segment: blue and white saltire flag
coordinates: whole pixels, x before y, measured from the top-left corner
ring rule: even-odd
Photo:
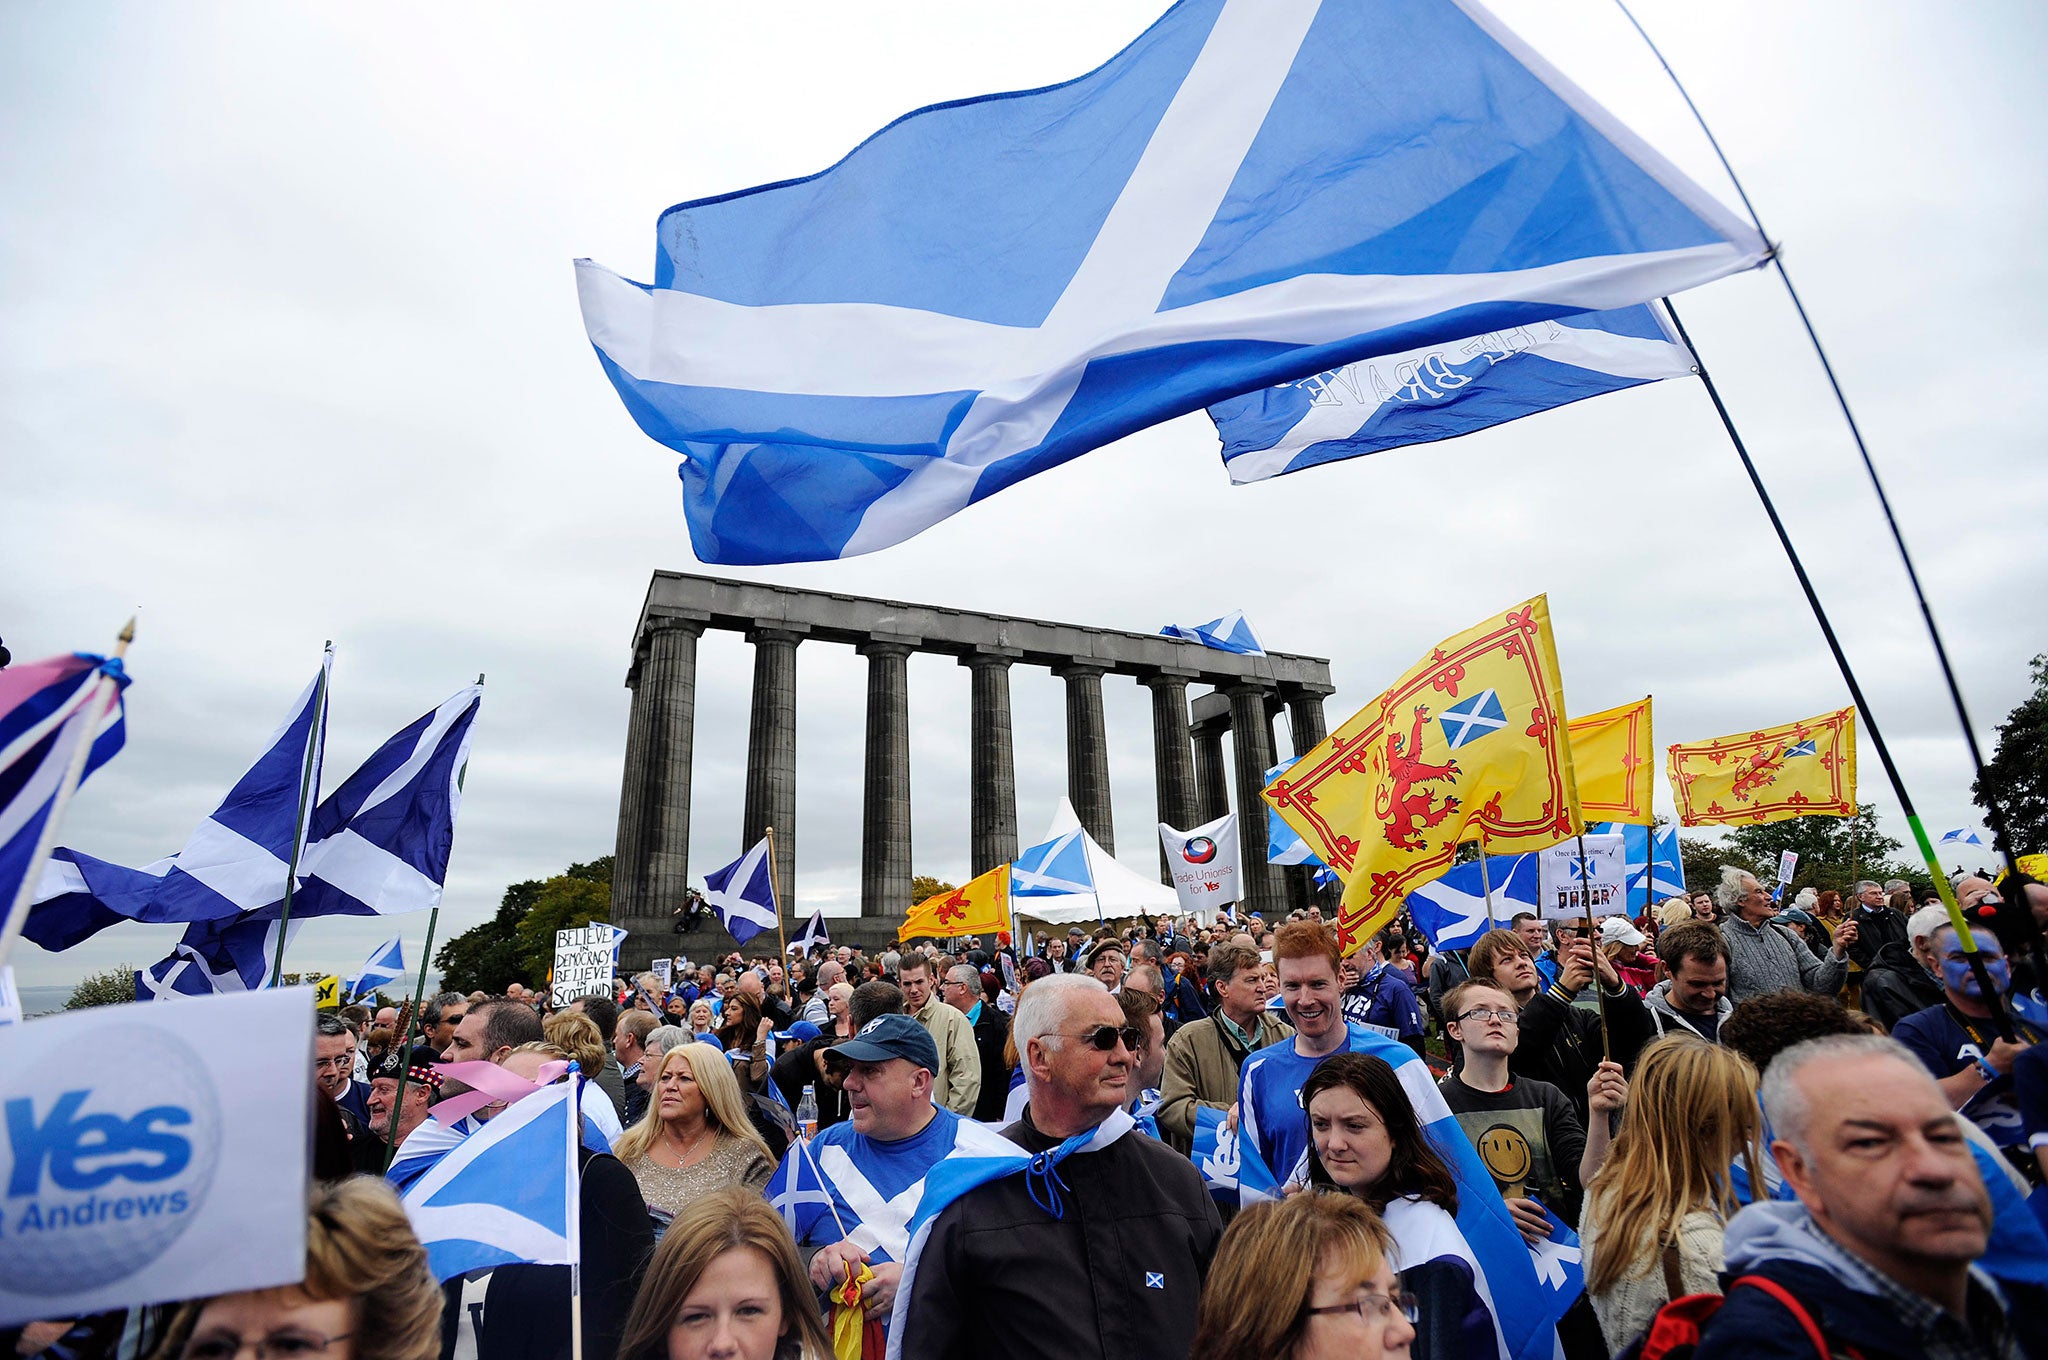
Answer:
[[[1626,308],[1761,263],[1763,240],[1544,61],[1475,0],[1183,0],[1097,70],[1060,85],[938,104],[897,119],[821,174],[679,204],[660,216],[652,285],[576,262],[585,330],[632,417],[649,436],[682,454],[685,509],[697,557],[723,564],[837,559],[887,547],[1012,484],[1171,417],[1353,363],[1590,311]],[[988,231],[989,222],[1029,223],[1029,230]]]
[[[26,935],[47,949],[63,949],[120,920],[225,922],[236,919],[274,919],[282,914],[291,831],[299,800],[298,774],[286,768],[309,723],[324,731],[324,703],[308,708],[312,688],[251,770],[178,855],[134,870],[61,849],[45,869]],[[309,820],[291,907],[293,920],[330,915],[389,915],[437,906],[445,879],[481,686],[469,686],[389,739],[332,795],[320,801]]]
[[[1453,750],[1503,728],[1506,724],[1505,712],[1496,691],[1488,688],[1448,706],[1440,715],[1439,722],[1448,745]]]
[[[1313,852],[1297,831],[1280,817],[1269,804],[1267,809],[1268,831],[1268,863],[1282,865],[1299,865],[1322,866],[1322,862]],[[1264,772],[1265,785],[1269,785],[1296,762],[1289,760],[1276,765]]]
[[[482,685],[468,685],[385,741],[316,811],[300,871],[306,882],[292,908],[293,916],[402,914],[438,906],[443,893]]]
[[[344,991],[350,1001],[373,992],[378,988],[405,975],[401,937],[395,936],[376,948],[358,973],[344,981]]]
[[[1169,625],[1161,629],[1161,635],[1195,643],[1214,649],[1244,655],[1262,656],[1267,653],[1241,610],[1207,623],[1196,625]]]
[[[1096,886],[1088,860],[1085,832],[1077,825],[1064,833],[1025,850],[1011,865],[1010,892],[1012,897],[1051,897],[1095,894]]]
[[[471,1115],[446,1125],[436,1118],[424,1119],[400,1144],[385,1175],[402,1194],[447,1154],[484,1126],[484,1122]]]
[[[788,952],[802,958],[807,957],[812,949],[829,946],[831,942],[821,907],[813,913],[798,936],[789,943]]]
[[[263,986],[278,953],[278,935],[282,928],[287,948],[303,923],[295,920],[287,924],[273,918],[193,922],[167,957],[135,975],[137,1001],[155,1001],[256,990]]]
[[[479,1129],[445,1152],[403,1192],[402,1200],[437,1281],[507,1264],[571,1264],[576,1258],[578,1215],[577,1128],[571,1117],[571,1095],[581,1083],[573,1080],[547,1087],[508,1105]]]
[[[175,856],[135,870],[60,847],[45,867],[24,935],[45,949],[62,950],[123,919],[153,923],[227,920],[281,901],[295,850],[302,860],[308,800],[317,796],[326,725],[326,693],[333,659],[331,649],[258,756]]]
[[[1549,1323],[1553,1328],[1584,1290],[1585,1284],[1583,1255],[1579,1237],[1548,1206],[1538,1203],[1551,1227],[1548,1237],[1528,1248],[1540,1287],[1543,1293]]]
[[[1258,1150],[1239,1138],[1237,1130],[1224,1128],[1226,1111],[1207,1105],[1196,1105],[1190,1156],[1213,1196],[1219,1203],[1235,1207],[1281,1198],[1281,1187]]]
[[[849,1238],[874,1261],[902,1262],[908,1250],[909,1222],[925,1194],[930,1168],[923,1160],[938,1155],[936,1147],[923,1158],[885,1152],[877,1156],[874,1143],[866,1139],[793,1141],[763,1192],[771,1205],[782,1215],[799,1247],[808,1250]],[[974,1128],[968,1140],[1003,1157],[1006,1153],[986,1141],[993,1131],[944,1111],[937,1118],[953,1126],[952,1151],[960,1151],[962,1129]],[[943,1138],[947,1131],[940,1127],[932,1131]],[[960,1155],[976,1155],[971,1147]]]
[[[36,854],[80,745],[90,743],[80,772],[80,785],[119,751],[125,742],[125,702],[121,694],[129,682],[120,660],[79,653],[61,655],[0,671],[0,915],[6,915],[22,895]],[[101,689],[102,676],[115,680],[111,702]]]
[[[769,841],[764,837],[732,863],[706,874],[704,899],[736,942],[743,946],[761,931],[776,929],[778,920],[770,875]]]
[[[1667,898],[1688,896],[1684,876],[1677,824],[1670,824],[1656,829],[1653,841],[1651,828],[1636,824],[1596,823],[1588,826],[1588,835],[1618,833],[1623,836],[1629,907],[1633,914]],[[1654,843],[1654,856],[1646,856],[1646,847]],[[1646,858],[1649,882],[1645,888]]]
[[[1450,868],[1436,879],[1407,893],[1406,904],[1412,919],[1436,949],[1465,949],[1491,928],[1506,927],[1517,912],[1534,911],[1539,895],[1537,853],[1528,853],[1488,857],[1485,878],[1490,879],[1492,914],[1489,918],[1486,887],[1478,860]]]
[[[1219,403],[1209,408],[1223,446],[1223,458],[1232,482],[1243,484],[1379,451],[1452,438],[1594,396],[1693,373],[1693,360],[1658,307],[1651,305],[1567,316],[1375,357]]]
[[[934,1222],[949,1205],[980,1186],[1013,1174],[1030,1174],[1034,1200],[1053,1218],[1063,1217],[1062,1193],[1056,1172],[1059,1164],[1072,1154],[1098,1151],[1135,1130],[1135,1122],[1127,1111],[1117,1108],[1096,1128],[1069,1138],[1055,1148],[1035,1156],[998,1133],[967,1119],[958,1126],[952,1151],[925,1172],[924,1191],[906,1225],[907,1246],[902,1257],[903,1269],[889,1321],[887,1360],[900,1360],[908,1308],[919,1259]]]
[[[1972,846],[1982,848],[1990,846],[1990,840],[1980,831],[1970,828],[1959,828],[1944,832],[1939,838],[1937,844],[1941,846]]]

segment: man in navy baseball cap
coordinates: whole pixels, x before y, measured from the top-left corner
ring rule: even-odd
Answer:
[[[940,1062],[937,1048],[928,1031],[913,1016],[889,1013],[872,1019],[852,1038],[828,1050],[829,1056],[853,1064],[881,1064],[896,1059],[902,1059],[933,1074],[939,1070]]]

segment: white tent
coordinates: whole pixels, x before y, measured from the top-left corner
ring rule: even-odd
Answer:
[[[1084,924],[1147,915],[1155,916],[1178,915],[1179,899],[1173,888],[1138,873],[1119,862],[1083,831],[1082,837],[1095,892],[1036,897],[1012,897],[1013,916],[1056,925]],[[1077,816],[1068,800],[1062,797],[1054,821],[1039,843],[1051,840],[1080,827]]]

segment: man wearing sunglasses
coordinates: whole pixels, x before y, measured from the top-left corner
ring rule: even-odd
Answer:
[[[1136,1130],[1127,1111],[1141,1036],[1104,985],[1086,975],[1053,974],[1033,981],[1023,993],[1011,1026],[1030,1097],[1023,1116],[1002,1135],[1041,1159],[1032,1167],[983,1184],[954,1201],[934,1219],[909,1287],[901,1351],[904,1360],[1021,1360],[1051,1355],[1066,1360],[1182,1360],[1190,1351],[1202,1283],[1222,1229],[1217,1211],[1191,1161]]]

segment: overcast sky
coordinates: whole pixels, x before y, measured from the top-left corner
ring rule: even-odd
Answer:
[[[0,631],[18,659],[106,645],[138,603],[128,750],[83,791],[64,843],[132,865],[173,852],[247,764],[335,639],[329,788],[395,729],[488,672],[440,935],[486,919],[506,885],[611,851],[629,701],[621,682],[648,574],[663,567],[1142,631],[1245,608],[1270,647],[1332,659],[1332,726],[1442,637],[1531,594],[1549,592],[1572,709],[1584,713],[1654,693],[1659,745],[1804,717],[1849,699],[1698,383],[1658,383],[1467,437],[1232,490],[1205,416],[1160,425],[991,499],[903,545],[847,562],[755,569],[701,569],[691,556],[672,455],[637,432],[601,373],[580,326],[570,260],[586,254],[632,277],[650,278],[655,215],[671,203],[821,169],[895,115],[934,101],[1067,79],[1100,64],[1158,15],[1162,0],[550,7],[493,4],[9,4],[0,8]],[[1882,467],[1984,738],[2024,694],[2027,658],[2048,647],[2048,480],[2035,470],[2048,413],[2043,127],[2048,13],[2033,3],[1641,3],[1639,9],[1721,136],[1801,285]],[[1803,548],[1927,822],[1976,825],[1964,747],[1874,499],[1777,280],[1755,273],[1691,293],[1680,304]],[[798,911],[857,907],[864,664],[845,647],[799,651]],[[1615,8],[1588,0],[1502,0],[1503,18],[1712,191],[1734,198],[1675,94]],[[957,879],[967,871],[967,673],[929,656],[910,663],[916,871]],[[708,634],[700,651],[692,877],[738,854],[750,653],[736,635]],[[1133,682],[1105,684],[1120,857],[1155,872],[1148,695]],[[1049,820],[1065,783],[1061,682],[1028,670],[1014,675],[1020,824],[1027,839]],[[176,929],[125,926],[59,957],[25,945],[16,958],[27,986],[162,957]],[[389,930],[386,921],[313,923],[290,962],[347,971]],[[1866,741],[1861,794],[1905,827]],[[415,962],[426,919],[398,920]]]

